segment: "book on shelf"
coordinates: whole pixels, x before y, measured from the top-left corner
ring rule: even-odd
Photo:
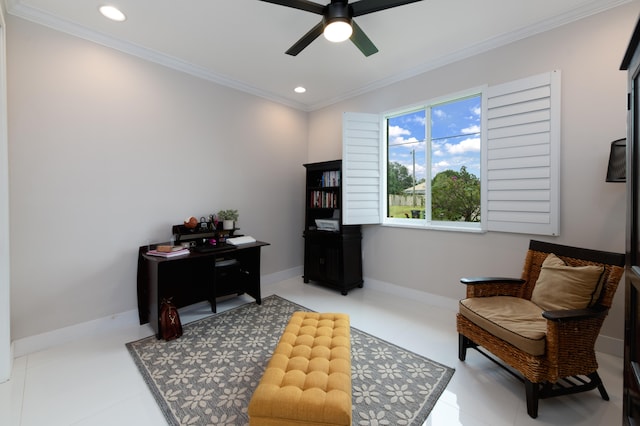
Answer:
[[[338,208],[338,199],[337,194],[332,192],[318,191],[312,191],[310,195],[310,207],[315,208]]]
[[[146,254],[154,256],[163,257],[167,258],[185,255],[190,253],[190,252],[188,248],[183,248],[173,251],[165,252],[167,251],[160,251],[156,249],[151,250],[147,251],[147,253]]]
[[[335,187],[340,186],[340,170],[333,170],[331,171],[327,171],[323,172],[321,179],[321,187]]]

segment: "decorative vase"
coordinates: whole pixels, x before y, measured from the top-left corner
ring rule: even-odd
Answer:
[[[223,230],[230,230],[234,229],[234,221],[232,220],[224,220],[223,223]]]

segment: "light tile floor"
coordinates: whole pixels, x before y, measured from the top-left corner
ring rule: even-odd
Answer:
[[[353,326],[456,369],[455,374],[424,425],[432,426],[453,425],[486,426],[517,425],[614,425],[622,423],[622,358],[599,353],[600,372],[610,396],[610,401],[603,401],[597,391],[540,401],[539,418],[533,420],[526,414],[523,384],[473,350],[469,351],[465,363],[457,360],[457,334],[455,328],[455,312],[368,288],[352,290],[346,298],[335,291],[312,284],[303,284],[301,278],[295,278],[263,287],[263,295],[276,294],[313,310],[350,313]],[[132,325],[15,359],[11,380],[0,385],[0,424],[25,426],[86,425],[96,426],[105,425],[162,425],[166,423],[154,399],[137,370],[124,344],[153,334],[149,326]],[[201,304],[181,310],[182,323],[210,314],[208,305]],[[254,300],[247,295],[222,301],[217,307],[221,311]]]

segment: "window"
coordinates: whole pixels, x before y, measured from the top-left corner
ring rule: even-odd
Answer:
[[[480,195],[481,93],[477,93],[447,101],[429,104],[416,110],[390,114],[386,116],[387,168],[386,178],[387,186],[387,199],[384,223],[409,223],[418,221],[454,225],[476,223],[475,228],[480,229],[481,204]]]
[[[384,115],[356,113],[345,113],[343,119],[343,224],[382,224],[441,229],[512,232],[542,235],[559,235],[560,71],[553,71],[451,97],[444,101],[434,102]],[[479,177],[480,207],[470,201],[470,209],[455,208],[451,201],[456,191],[469,192],[471,200],[476,200]],[[409,196],[410,209],[399,210],[389,195]],[[424,205],[418,199],[423,183]],[[423,122],[421,129],[410,125]],[[395,163],[405,166],[406,172],[397,167]],[[459,112],[465,110],[470,114],[466,117]],[[450,120],[438,121],[449,114]],[[451,156],[457,149],[459,156]]]

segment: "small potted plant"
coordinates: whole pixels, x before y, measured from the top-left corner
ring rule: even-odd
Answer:
[[[235,223],[238,219],[238,211],[234,209],[228,209],[226,210],[221,210],[217,213],[217,217],[219,221],[223,221],[223,230],[233,230],[235,226]]]

